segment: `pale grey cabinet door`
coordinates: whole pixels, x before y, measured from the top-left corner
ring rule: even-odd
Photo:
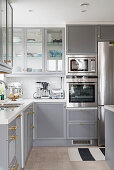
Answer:
[[[97,109],[74,109],[76,110],[72,109],[74,110],[69,109],[68,111],[67,109],[67,122],[78,122],[76,123],[80,122],[78,123],[84,122],[88,123],[97,122],[98,118],[97,113]]]
[[[106,41],[104,40],[112,41],[110,40],[114,41],[114,25],[100,25],[99,28],[98,39],[101,41]]]
[[[28,136],[27,138],[28,134],[27,128],[28,130],[27,123],[27,112],[25,112],[24,115],[24,161],[25,163],[27,158],[28,152],[28,141],[27,143]]]
[[[33,123],[33,114],[29,114],[27,118],[27,126],[28,134],[27,138],[28,146],[28,153],[29,153],[32,147],[33,135],[33,127],[32,129]]]
[[[36,131],[37,135],[37,138],[42,139],[58,139],[63,138],[61,139],[65,138],[65,127],[66,129],[65,124],[66,120],[65,119],[65,113],[66,109],[64,108],[64,104],[57,104],[53,103],[49,104],[45,103],[46,104],[38,104],[37,113],[37,118],[36,116],[37,121],[36,124],[37,122],[37,127]]]
[[[21,170],[22,166],[20,165],[22,165],[21,156],[21,118],[18,117],[16,120],[16,127],[17,125],[16,133],[17,137],[18,136],[16,140],[16,156],[17,162],[19,165],[18,170]]]
[[[0,61],[2,61],[2,0],[0,2]]]
[[[67,138],[70,139],[97,139],[97,124],[84,124],[80,123],[80,124],[73,123],[69,123],[67,126]]]
[[[67,25],[66,28],[66,53],[69,54],[96,54],[97,52],[97,27],[94,25]]]

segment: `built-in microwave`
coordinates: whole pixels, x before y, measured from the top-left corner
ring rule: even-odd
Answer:
[[[92,76],[97,76],[97,56],[91,55],[74,55],[76,56],[72,55],[74,56],[67,56],[67,61],[68,59],[67,66],[67,75],[75,75],[79,76],[81,75],[85,76],[83,75]]]
[[[66,82],[67,86],[67,107],[97,107],[97,78],[87,78],[81,77],[83,78],[67,78]]]

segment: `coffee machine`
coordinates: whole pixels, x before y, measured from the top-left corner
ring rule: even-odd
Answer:
[[[42,98],[50,98],[50,92],[49,87],[49,83],[45,82],[42,82]]]
[[[36,82],[36,91],[33,95],[33,96],[35,99],[46,98],[50,98],[50,92],[49,87],[49,83],[45,82]]]

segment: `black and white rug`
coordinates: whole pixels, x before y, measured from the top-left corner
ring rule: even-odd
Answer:
[[[71,162],[72,161],[96,161],[105,160],[105,148],[91,147],[89,148],[68,148],[68,154]]]

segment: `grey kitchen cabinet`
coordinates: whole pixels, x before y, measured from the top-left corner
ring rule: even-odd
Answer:
[[[97,123],[98,117],[97,108],[93,108],[89,109],[85,108],[81,108],[79,109],[68,109],[67,112],[67,139],[97,139]]]
[[[114,41],[114,25],[99,25],[98,30],[98,40],[101,41]]]
[[[13,51],[13,46],[12,42],[13,38],[13,10],[10,4],[7,0],[1,0],[0,3],[0,9],[1,7],[0,12],[0,71],[3,72],[11,73],[12,69],[13,57],[12,53]]]
[[[114,112],[110,111],[106,109],[105,110],[105,159],[107,163],[111,169],[112,170],[114,169],[114,137],[113,133],[114,129]]]
[[[32,147],[33,137],[33,112],[34,114],[33,110],[33,106],[31,106],[25,110],[24,113],[24,165],[25,165],[30,151]]]
[[[0,1],[0,61],[2,61],[2,1]]]
[[[1,149],[0,158],[0,169],[6,170],[10,169],[11,170],[14,168],[14,169],[18,168],[18,170],[21,170],[21,150],[20,146],[21,148],[21,142],[20,144],[21,138],[20,139],[21,135],[21,133],[20,135],[21,129],[20,130],[21,126],[21,122],[20,115],[9,124],[0,125],[1,138],[0,139],[0,151]]]
[[[18,165],[18,170],[21,170],[22,166],[22,157],[21,153],[22,155],[21,150],[22,152],[21,147],[22,147],[21,144],[21,115],[19,115],[16,120],[16,127],[17,125],[16,133],[17,137],[16,142],[16,157],[19,167]]]
[[[65,70],[64,69],[64,55],[65,33],[64,28],[40,28],[34,27],[36,28],[14,28],[13,31],[13,62],[14,60],[13,73],[15,74],[19,73],[24,75],[25,74],[53,74],[63,74]]]
[[[85,55],[86,54],[96,54],[97,52],[97,26],[93,25],[67,25],[66,28],[66,54],[70,55],[75,54]]]
[[[63,103],[44,103],[40,104],[41,103],[37,104],[37,113],[35,115],[35,139],[65,139],[66,137],[66,109],[64,108],[65,104]]]
[[[96,139],[97,137],[97,124],[94,123],[92,124],[78,123],[80,124],[76,123],[68,123],[67,128],[68,128],[67,131],[67,135],[68,139]]]

